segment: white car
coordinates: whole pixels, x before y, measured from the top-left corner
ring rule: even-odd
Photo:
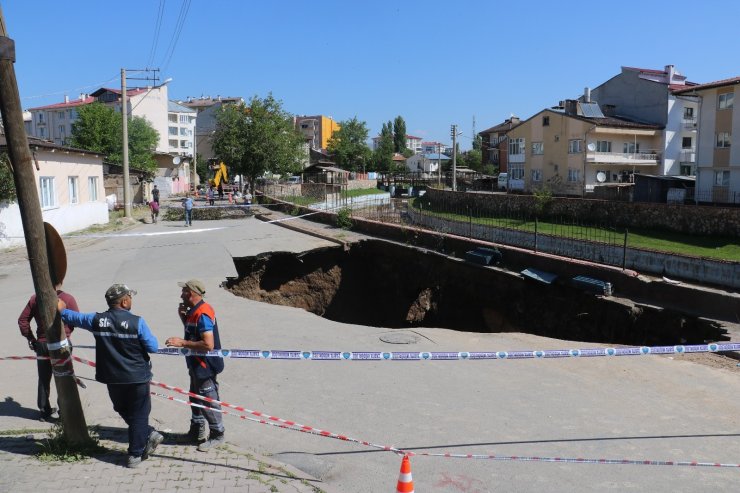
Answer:
[[[497,180],[497,188],[500,190],[507,190],[508,186],[508,173],[504,172],[499,174]]]

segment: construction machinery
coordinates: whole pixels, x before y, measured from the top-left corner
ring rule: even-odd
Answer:
[[[228,172],[225,163],[216,160],[212,160],[209,164],[209,169],[214,172],[213,178],[209,180],[209,183],[217,188],[220,186],[222,187],[228,183]]]

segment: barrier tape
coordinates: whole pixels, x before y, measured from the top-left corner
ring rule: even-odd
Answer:
[[[382,445],[317,428],[263,413],[226,402],[202,396],[152,379],[151,384],[211,403],[219,405],[261,418],[257,419],[211,408],[209,410],[216,411],[263,424],[267,424],[285,429],[307,433],[343,441],[353,442],[373,448],[393,452],[400,455],[454,458],[479,459],[506,461],[544,462],[553,462],[583,464],[679,466],[727,468],[740,468],[740,464],[713,462],[652,460],[625,459],[548,457],[528,456],[509,456],[489,454],[467,454],[415,452],[386,445]],[[153,395],[172,401],[180,402],[190,406],[206,408],[204,406],[154,392],[149,392]],[[74,360],[92,367],[96,367],[96,363],[76,356],[71,356]],[[32,359],[32,357],[8,357],[3,359]]]
[[[563,358],[637,356],[706,353],[713,353],[729,351],[740,351],[740,343],[713,343],[700,345],[649,346],[614,348],[610,347],[573,349],[496,351],[484,352],[462,351],[454,352],[376,352],[273,350],[222,349],[205,352],[181,348],[159,348],[156,354],[172,356],[209,356],[238,359],[342,361],[446,361],[479,360],[534,359],[552,359]],[[93,349],[96,346],[74,346],[78,348]]]

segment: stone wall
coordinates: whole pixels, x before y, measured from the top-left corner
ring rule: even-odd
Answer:
[[[493,214],[532,214],[537,210],[541,211],[537,216],[541,219],[555,218],[559,219],[568,218],[578,222],[609,225],[631,229],[649,229],[662,230],[694,235],[709,235],[736,238],[740,237],[740,208],[649,203],[632,203],[573,198],[552,198],[545,200],[529,195],[498,194],[467,192],[455,192],[446,190],[428,189],[427,196],[431,201],[445,203],[454,208],[470,207],[482,211],[488,211]]]

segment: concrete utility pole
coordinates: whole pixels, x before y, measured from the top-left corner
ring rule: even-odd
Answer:
[[[456,192],[456,149],[457,151],[456,142],[456,138],[458,134],[457,131],[457,125],[453,124],[451,126],[452,145],[453,149],[452,164],[452,190]]]
[[[15,61],[15,46],[13,40],[8,38],[3,14],[0,8],[0,110],[3,120],[8,151],[14,178],[32,277],[37,298],[37,308],[47,335],[48,346],[53,347],[66,340],[63,336],[62,323],[57,311],[57,294],[52,283],[43,219],[33,169],[33,160],[25,132],[16,77],[13,65]],[[54,364],[55,381],[65,437],[72,444],[82,444],[90,440],[75,380],[71,376],[71,362],[62,366]],[[67,360],[70,350],[65,346],[49,352],[52,360]],[[70,375],[60,376],[62,372],[70,372]]]
[[[127,218],[132,218],[132,214],[129,167],[128,142],[128,118],[127,99],[126,76],[126,68],[121,68],[121,98],[122,128],[122,140],[123,144],[122,155],[123,183],[124,216]]]

